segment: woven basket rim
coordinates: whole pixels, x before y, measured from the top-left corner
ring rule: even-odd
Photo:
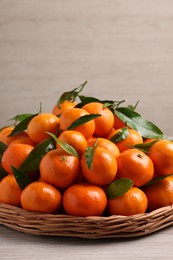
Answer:
[[[118,215],[104,216],[96,217],[98,216],[80,217],[73,216],[62,214],[52,214],[31,212],[17,207],[1,203],[0,204],[0,224],[21,232],[35,235],[48,236],[57,236],[88,238],[106,238],[129,237],[138,237],[150,234],[166,227],[173,225],[173,205],[168,206],[160,208],[148,213],[144,213],[130,216],[122,216]]]

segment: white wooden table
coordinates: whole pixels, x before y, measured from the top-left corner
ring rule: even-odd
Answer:
[[[33,236],[14,231],[0,225],[0,259],[5,260],[5,259],[12,260],[12,259],[19,260],[25,259],[28,260],[46,259],[77,260],[83,259],[84,260],[98,260],[113,259],[142,260],[146,259],[151,260],[157,259],[158,260],[169,260],[173,259],[173,250],[172,246],[173,236],[173,226],[145,237],[125,239],[109,239],[93,240],[72,238],[44,237]]]

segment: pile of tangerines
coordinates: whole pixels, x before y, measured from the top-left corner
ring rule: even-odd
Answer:
[[[84,217],[89,216],[130,215],[148,212],[173,203],[173,144],[157,126],[143,118],[136,110],[136,106],[123,106],[123,101],[102,100],[92,97],[88,97],[80,95],[86,82],[73,90],[62,94],[53,108],[51,113],[21,114],[12,119],[16,122],[11,126],[3,127],[0,132],[0,202],[19,207],[29,211],[46,213],[65,214]]]

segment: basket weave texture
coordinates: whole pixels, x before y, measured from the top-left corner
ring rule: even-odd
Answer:
[[[60,214],[57,215],[53,214],[44,214],[31,212],[12,206],[0,203],[0,223],[12,229],[22,232],[35,235],[50,236],[77,237],[94,239],[95,238],[107,238],[130,237],[137,237],[146,235],[152,233],[169,226],[173,225],[173,205],[161,208],[149,213],[140,214],[131,216],[119,216],[97,217],[78,217]]]

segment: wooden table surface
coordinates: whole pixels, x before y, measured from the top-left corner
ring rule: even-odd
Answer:
[[[134,260],[145,259],[152,260],[156,259],[158,260],[173,259],[173,251],[172,247],[173,235],[173,227],[170,227],[145,237],[125,239],[109,239],[93,240],[72,238],[44,237],[33,236],[15,231],[0,225],[0,259],[6,259],[10,260],[12,259],[19,260],[24,259],[29,260],[46,259],[76,260],[81,259],[86,260],[91,259],[89,260],[121,259]]]
[[[44,111],[50,111],[59,96],[63,91],[72,89],[88,79],[88,85],[83,94],[96,96],[102,99],[112,99],[119,100],[126,99],[128,103],[135,104],[137,100],[141,100],[138,106],[140,112],[149,120],[153,121],[169,136],[173,135],[172,125],[173,97],[173,0],[90,0],[84,1],[78,0],[0,0],[0,128],[9,124],[7,120],[17,114],[24,113],[34,113],[38,111],[40,100]],[[135,239],[125,239],[89,240],[66,238],[37,237],[13,231],[0,225],[0,259],[63,259],[100,259],[173,259],[173,228],[168,228],[152,235]]]

